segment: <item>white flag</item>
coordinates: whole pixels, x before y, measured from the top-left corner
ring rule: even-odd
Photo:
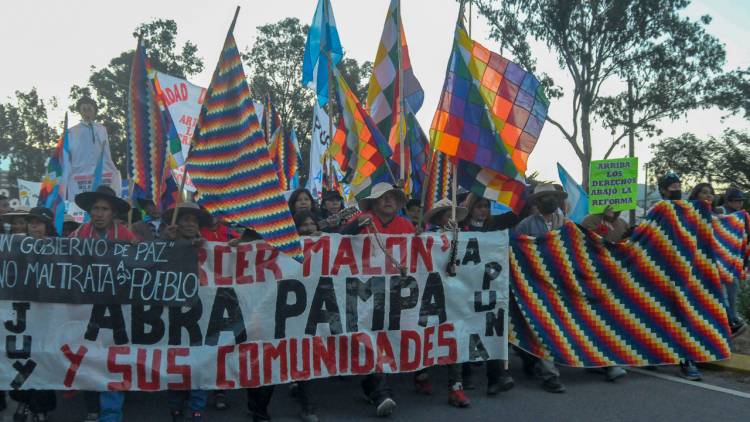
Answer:
[[[314,117],[310,149],[309,174],[306,187],[312,194],[314,198],[321,199],[323,191],[323,166],[322,159],[330,144],[332,138],[329,133],[329,118],[325,111],[319,107],[316,101],[314,108]]]

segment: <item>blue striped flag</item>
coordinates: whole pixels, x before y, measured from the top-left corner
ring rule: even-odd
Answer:
[[[329,68],[340,62],[343,56],[343,52],[329,0],[319,0],[308,34],[304,55],[302,81],[303,85],[315,89],[320,107],[324,106],[328,102],[329,90]],[[329,64],[328,58],[329,54],[333,64]]]

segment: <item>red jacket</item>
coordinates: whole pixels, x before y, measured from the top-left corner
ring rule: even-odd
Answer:
[[[355,216],[341,231],[342,234],[349,234],[372,233],[372,230],[370,226],[359,227],[357,222],[359,218],[365,217],[369,217],[374,225],[378,233],[383,234],[415,234],[416,232],[414,225],[406,218],[399,216],[395,216],[391,221],[386,224],[374,213],[367,212]]]
[[[140,239],[128,229],[124,224],[115,223],[107,229],[106,236],[106,240],[119,241],[124,241],[129,242]],[[92,222],[87,222],[80,227],[71,234],[71,237],[86,238],[91,238],[96,236],[96,234]]]

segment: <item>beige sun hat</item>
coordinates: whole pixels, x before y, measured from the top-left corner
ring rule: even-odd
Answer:
[[[402,208],[407,201],[407,197],[403,190],[389,183],[382,182],[373,186],[369,196],[360,200],[358,204],[361,211],[365,212],[371,210],[376,199],[390,192],[394,193],[398,198],[399,202],[398,209]]]
[[[16,217],[24,217],[28,216],[31,207],[23,206],[19,206],[11,211],[6,213],[1,216],[1,220],[4,222],[10,222]]]
[[[450,211],[452,207],[452,201],[447,198],[443,198],[434,204],[433,207],[424,214],[424,219],[427,223],[431,224],[435,224],[432,220],[439,215],[442,211]],[[463,220],[467,217],[468,213],[468,209],[462,206],[456,206],[456,221],[459,222]]]
[[[567,193],[556,188],[554,184],[550,183],[540,183],[535,186],[532,194],[529,196],[528,201],[533,201],[537,199],[542,196],[549,195],[551,194],[561,199],[567,198]]]

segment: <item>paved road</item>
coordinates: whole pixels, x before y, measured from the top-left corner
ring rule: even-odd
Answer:
[[[550,394],[541,390],[536,382],[525,379],[520,370],[520,362],[514,360],[511,372],[516,379],[516,388],[491,399],[484,394],[484,379],[479,379],[478,389],[468,392],[473,404],[469,409],[456,409],[447,405],[447,370],[440,368],[432,371],[435,393],[431,396],[417,396],[412,391],[412,377],[408,374],[394,376],[392,382],[398,407],[389,421],[483,421],[487,420],[548,421],[718,421],[750,421],[750,399],[638,373],[631,373],[626,378],[614,383],[604,381],[603,376],[576,369],[562,368],[562,378],[568,389],[566,394]],[[313,381],[321,421],[376,420],[373,409],[361,399],[358,381],[354,378]],[[149,422],[154,421],[169,421],[165,394],[128,394],[125,421]],[[223,412],[208,409],[206,416],[207,421],[249,421],[245,408],[245,397],[241,391],[231,391],[230,396],[231,409]],[[288,397],[286,386],[278,387],[270,411],[274,421],[295,421],[299,406]],[[54,422],[80,422],[84,415],[82,398],[78,396],[70,399],[61,399],[58,410],[51,416]],[[705,384],[741,392],[750,396],[750,384],[740,382],[725,375],[704,370]],[[670,376],[678,374],[676,368],[661,368],[656,374]],[[13,401],[11,408],[2,413],[2,421],[12,421]],[[483,368],[476,368],[475,374],[483,374]]]

